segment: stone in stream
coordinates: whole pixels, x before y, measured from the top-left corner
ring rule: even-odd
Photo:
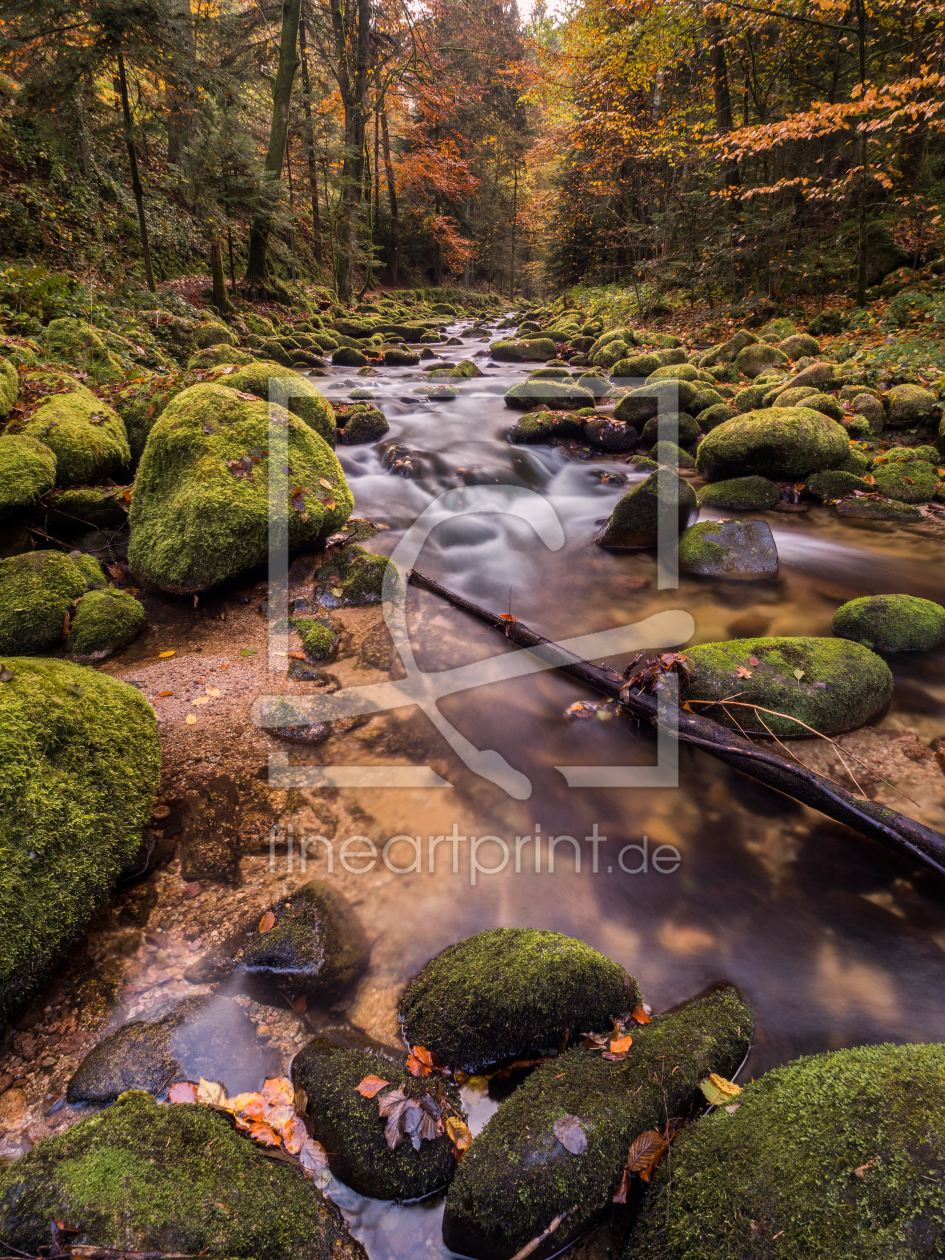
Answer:
[[[807,479],[805,490],[822,501],[835,500],[858,491],[868,493],[873,489],[863,478],[851,472],[840,470],[829,470],[813,474]]]
[[[644,445],[650,447],[662,440],[671,441],[682,447],[688,447],[698,439],[699,427],[696,418],[685,413],[668,413],[648,420],[643,427],[641,437]],[[672,426],[675,426],[676,436],[672,436]]]
[[[945,642],[945,608],[932,601],[912,596],[891,594],[856,598],[844,604],[835,612],[832,622],[833,633],[843,638],[854,640],[875,651],[891,652],[910,651],[930,651]]]
[[[273,736],[293,743],[312,744],[322,743],[329,738],[332,732],[329,724],[312,720],[303,709],[295,705],[285,695],[259,700],[253,714],[256,725],[262,730]]]
[[[456,1168],[451,1139],[445,1131],[445,1121],[449,1116],[464,1122],[466,1117],[457,1085],[437,1075],[414,1078],[403,1063],[394,1061],[391,1053],[381,1054],[369,1049],[345,1049],[333,1043],[333,1039],[321,1036],[308,1043],[292,1060],[292,1080],[296,1087],[305,1091],[313,1135],[329,1153],[329,1167],[333,1175],[358,1193],[377,1200],[414,1200],[446,1188]],[[405,1112],[417,1119],[425,1113],[430,1137],[404,1135],[394,1150],[385,1139],[386,1119],[379,1113],[379,1103],[397,1091],[422,1109],[419,1113],[408,1102]],[[369,1075],[389,1083],[372,1098],[363,1097],[356,1088]],[[434,1128],[439,1119],[444,1130],[437,1136]]]
[[[252,1141],[235,1130],[229,1118],[201,1105],[158,1105],[144,1093],[129,1093],[110,1108],[36,1144],[32,1150],[0,1173],[0,1234],[8,1246],[33,1256],[49,1245],[51,1219],[62,1219],[78,1231],[69,1241],[120,1256],[134,1253],[251,1257],[255,1260],[368,1260],[364,1248],[352,1238],[338,1208],[302,1176],[298,1168],[262,1156]]]
[[[307,378],[292,370],[273,363],[262,361],[223,378],[221,382],[229,388],[248,393],[268,402],[271,389],[274,401],[280,402],[279,386],[287,391],[286,409],[301,419],[333,448],[336,441],[336,424],[333,409],[327,400]]]
[[[588,390],[582,388],[570,381],[567,384],[553,380],[531,380],[513,385],[504,395],[505,406],[518,410],[528,411],[537,406],[544,404],[556,410],[572,410],[594,405],[594,395]]]
[[[587,419],[583,427],[583,437],[585,442],[593,448],[613,453],[627,452],[636,448],[640,442],[640,436],[634,427],[613,417],[600,416],[592,419]]]
[[[420,353],[396,348],[384,350],[384,360],[386,365],[395,367],[412,366],[416,366],[420,361]]]
[[[261,1047],[254,1024],[236,1002],[223,998],[196,996],[185,1000],[155,1022],[134,1021],[125,1025],[99,1042],[80,1064],[66,1087],[67,1103],[111,1103],[127,1090],[141,1090],[157,1096],[172,1082],[182,1080],[198,1081],[201,1077],[225,1084],[230,1095],[257,1088],[264,1078],[278,1071],[278,1055]]]
[[[357,544],[338,549],[316,573],[316,592],[322,605],[329,608],[349,607],[378,602],[382,599],[384,583],[390,565],[393,569],[392,578],[396,581],[397,569],[386,558],[370,553]]]
[[[661,465],[673,468],[695,468],[695,460],[687,451],[673,442],[664,440],[656,442],[652,447],[649,453],[651,458]]]
[[[547,443],[556,438],[569,438],[580,439],[584,431],[583,417],[567,411],[542,411],[527,414],[521,417],[508,433],[508,441],[513,444],[536,444]]]
[[[383,412],[377,408],[363,403],[355,403],[353,408],[344,415],[338,414],[338,441],[346,445],[363,444],[377,442],[389,431],[389,424]],[[343,418],[345,422],[342,428],[340,423]]]
[[[700,576],[739,579],[756,579],[774,577],[778,571],[778,553],[770,528],[765,521],[743,520],[739,521],[709,521],[699,522],[687,528],[679,538],[679,567],[682,572]]]
[[[349,346],[340,346],[332,352],[332,364],[350,367],[360,367],[366,365],[368,361],[367,356],[359,350]]]
[[[800,407],[756,410],[737,416],[713,429],[699,445],[696,460],[697,469],[712,481],[756,474],[780,480],[805,478],[812,473],[837,466],[844,460],[849,449],[849,438],[843,427],[820,413]]]
[[[110,587],[104,590],[93,590],[83,595],[72,615],[66,646],[77,660],[90,662],[104,659],[134,639],[147,625],[147,617],[144,609],[137,599],[128,593]]]
[[[556,349],[553,341],[549,338],[539,338],[514,341],[498,341],[491,344],[490,349],[491,357],[498,362],[535,361],[546,361],[555,357]]]
[[[935,467],[921,460],[905,461],[900,460],[892,463],[873,462],[874,490],[888,497],[904,503],[914,503],[927,502],[935,498],[942,480]]]
[[[724,987],[632,1029],[632,1044],[622,1062],[606,1061],[599,1050],[578,1046],[540,1066],[499,1109],[463,1156],[448,1193],[443,1226],[444,1242],[453,1251],[483,1260],[508,1260],[561,1214],[569,1214],[553,1236],[554,1251],[566,1246],[607,1214],[631,1145],[638,1136],[704,1103],[698,1086],[711,1072],[730,1079],[744,1059],[751,1042],[754,1015],[732,988]],[[557,1136],[563,1121],[573,1116],[587,1145],[574,1155]]]
[[[662,413],[667,414],[682,412],[690,414],[700,391],[697,385],[688,381],[662,380],[645,385],[626,394],[618,401],[614,414],[617,418],[630,423],[641,430],[649,419]]]
[[[0,435],[0,521],[30,509],[44,493],[52,489],[56,481],[56,456],[48,446],[36,438],[20,434]],[[1,358],[0,363],[7,363]]]
[[[701,488],[698,492],[699,503],[708,507],[725,510],[769,510],[775,507],[779,500],[778,486],[772,481],[760,476],[746,476],[712,483]]]
[[[660,530],[671,531],[677,537],[697,518],[699,509],[697,497],[692,487],[669,469],[661,469],[650,474],[645,481],[636,486],[620,499],[609,518],[602,527],[595,541],[601,546],[613,548],[643,548],[657,545]]]
[[[802,1058],[767,1073],[746,1087],[730,1108],[721,1107],[681,1133],[672,1148],[672,1161],[658,1169],[621,1260],[743,1260],[747,1257],[801,1256],[813,1260],[939,1257],[945,1252],[945,1226],[941,1190],[945,1136],[945,1045],[870,1045]]]
[[[920,509],[913,505],[890,499],[871,496],[865,497],[841,499],[835,506],[837,516],[868,521],[919,521],[923,519]]]
[[[404,1035],[409,1045],[423,1045],[452,1069],[471,1072],[508,1058],[530,1057],[559,1047],[566,1035],[608,1026],[611,1017],[634,1009],[643,1001],[635,980],[622,967],[582,942],[557,933],[533,929],[496,928],[479,933],[444,949],[407,985],[399,1006]]]
[[[809,729],[830,736],[859,728],[883,713],[893,694],[893,677],[886,663],[871,650],[847,640],[817,637],[744,638],[686,648],[691,667],[689,701],[694,711],[723,725],[763,734],[767,728],[775,735],[809,737]],[[737,702],[730,707],[717,703],[728,697]],[[758,705],[763,711],[757,716],[750,706]]]
[[[0,673],[0,729],[3,733],[3,773],[0,782],[0,860],[7,894],[0,903],[0,1023],[37,990],[50,970],[81,935],[122,874],[133,866],[150,815],[160,771],[160,745],[154,712],[139,690],[92,669],[56,659],[4,656]]]

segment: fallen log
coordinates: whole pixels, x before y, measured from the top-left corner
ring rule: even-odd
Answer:
[[[945,836],[882,804],[855,795],[829,779],[754,744],[745,737],[705,717],[676,707],[668,731],[682,742],[702,749],[747,775],[945,876]],[[603,665],[596,666],[571,655],[518,620],[483,609],[414,570],[407,575],[410,583],[428,591],[494,628],[519,647],[542,649],[542,656],[566,674],[617,701],[635,717],[657,726],[659,703],[655,696],[634,687],[622,673]]]

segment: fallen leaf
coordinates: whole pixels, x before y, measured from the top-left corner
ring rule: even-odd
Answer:
[[[208,686],[206,690],[207,695],[212,698],[220,698],[221,692],[216,688],[212,688]]]
[[[319,484],[326,489],[332,492],[334,488],[328,480],[324,478],[319,478]]]
[[[192,714],[188,714],[185,719],[186,724],[196,724],[197,720],[196,715]]]
[[[669,1143],[657,1130],[649,1130],[639,1135],[630,1146],[626,1163],[626,1170],[630,1173],[637,1173],[643,1181],[648,1183],[653,1172],[665,1156]]]
[[[863,1179],[865,1175],[865,1171],[872,1167],[875,1161],[872,1160],[867,1163],[859,1167],[854,1170],[854,1175],[861,1179]]]
[[[644,1006],[639,1006],[631,1012],[631,1016],[638,1024],[645,1025],[651,1022],[650,1016]]]
[[[306,1177],[313,1181],[319,1188],[324,1189],[331,1180],[331,1175],[328,1165],[328,1157],[323,1145],[311,1138],[307,1138],[298,1156],[300,1165]]]
[[[441,1061],[424,1046],[414,1046],[407,1059],[408,1070],[416,1077],[422,1077],[442,1068]]]
[[[625,1054],[632,1044],[632,1037],[628,1035],[612,1040],[609,1045],[609,1051],[613,1054]]]
[[[712,1072],[707,1079],[700,1082],[700,1089],[710,1104],[715,1105],[727,1105],[734,1098],[742,1093],[741,1087]]]
[[[760,662],[756,657],[750,656],[748,660],[749,665],[753,667],[758,666]]]
[[[247,649],[243,648],[245,649],[240,649],[241,656],[249,656],[253,655],[257,653],[257,649]]]
[[[798,669],[793,670],[794,677],[799,681],[805,676],[805,671]]]
[[[195,698],[192,702],[195,705],[203,705],[209,703],[210,696],[204,696]]]
[[[271,910],[267,910],[260,920],[257,929],[259,933],[263,934],[268,932],[275,926],[275,916]]]
[[[322,501],[323,505],[327,511],[332,511],[336,508],[336,501],[332,498],[328,497]]]
[[[259,1121],[254,1121],[249,1125],[248,1132],[251,1138],[262,1145],[269,1146],[277,1146],[281,1143],[279,1137],[267,1123]]]
[[[452,1153],[458,1163],[471,1144],[472,1136],[470,1129],[462,1120],[451,1116],[446,1119],[445,1124],[446,1132],[453,1144]]]
[[[254,394],[236,391],[237,397],[243,400],[248,401],[259,401]]]
[[[158,698],[166,697],[170,697],[174,695],[174,691],[165,691],[158,693]]]
[[[743,666],[739,665],[736,670],[736,677],[743,679],[750,678],[752,675],[752,671]]]
[[[290,1079],[283,1077],[266,1079],[260,1092],[264,1100],[273,1105],[294,1105],[294,1088]]]
[[[208,1081],[201,1076],[197,1091],[197,1102],[225,1108],[227,1104],[227,1097],[225,1087],[217,1082]]]
[[[293,1113],[292,1117],[281,1131],[283,1143],[289,1154],[298,1155],[302,1149],[309,1136],[304,1123],[298,1115]]]
[[[361,1081],[355,1088],[363,1097],[370,1099],[375,1097],[381,1090],[391,1083],[374,1075],[369,1075],[364,1078]]]
[[[160,660],[161,659],[168,658],[176,655],[176,650],[168,650],[158,654]]]
[[[587,1148],[587,1139],[579,1118],[573,1115],[568,1115],[554,1121],[553,1128],[556,1137],[569,1153],[576,1155],[582,1154]]]
[[[190,1082],[179,1082],[171,1085],[169,1089],[169,1102],[175,1104],[195,1104],[198,1100],[198,1091],[197,1086]]]

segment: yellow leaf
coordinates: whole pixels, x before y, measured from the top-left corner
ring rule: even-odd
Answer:
[[[186,724],[196,724],[197,720],[196,715],[192,714],[188,714],[185,719]]]
[[[739,1086],[712,1072],[707,1079],[700,1082],[700,1089],[710,1104],[715,1105],[726,1105],[743,1092]]]
[[[224,1086],[220,1083],[208,1081],[201,1076],[197,1091],[197,1102],[222,1107],[227,1107],[227,1094]]]
[[[208,686],[206,689],[206,693],[209,697],[216,698],[220,698],[221,692],[216,688],[212,688]]]
[[[159,653],[159,658],[168,658],[173,656],[176,654],[176,650],[170,650]]]
[[[192,703],[195,705],[203,705],[209,703],[210,697],[205,695],[200,697],[195,698]]]

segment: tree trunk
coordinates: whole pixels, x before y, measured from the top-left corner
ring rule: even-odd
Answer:
[[[859,183],[857,271],[857,284],[856,305],[861,308],[867,305],[866,291],[867,287],[867,187],[865,171],[867,159],[867,140],[865,131],[861,131],[859,145],[859,163],[861,170]],[[866,12],[863,0],[856,0],[855,10],[857,19],[860,83],[861,89],[865,89],[866,71]]]
[[[724,36],[721,20],[718,16],[706,17],[705,22],[713,74],[714,97],[717,132],[721,135],[732,131],[733,125],[731,98],[727,70],[727,63],[723,41]],[[731,188],[740,187],[740,178],[737,163],[726,161],[723,170],[726,185]]]
[[[387,114],[385,106],[380,112],[382,147],[386,174],[390,207],[390,240],[388,267],[392,285],[397,283],[399,258],[399,218],[396,186],[391,155]]]
[[[210,256],[212,287],[212,298],[213,304],[221,315],[226,313],[230,306],[226,290],[221,245],[216,239],[211,245]]]
[[[167,130],[168,144],[168,162],[178,163],[183,148],[192,130],[196,108],[195,93],[185,74],[178,71],[168,75],[166,97],[168,112]],[[182,59],[193,65],[196,61],[196,45],[190,0],[166,0],[166,13],[171,43]]]
[[[119,47],[117,56],[119,92],[125,138],[128,154],[132,187],[137,209],[140,236],[147,287],[152,292],[156,291],[151,259],[148,233],[143,204],[143,191],[140,178],[134,142],[133,123],[130,108],[123,56]]]
[[[346,22],[341,0],[332,0],[331,12],[339,79],[345,119],[345,146],[341,177],[338,241],[335,276],[338,299],[343,304],[351,303],[353,270],[358,252],[358,230],[363,191],[365,140],[368,114],[367,93],[371,45],[371,0],[357,0],[356,8],[357,20],[353,32]],[[353,78],[346,67],[354,60]]]
[[[283,0],[279,60],[273,91],[273,106],[269,142],[264,167],[264,179],[272,183],[280,180],[286,151],[289,121],[289,109],[294,79],[299,66],[298,42],[301,0]],[[263,285],[267,270],[267,255],[271,224],[271,216],[267,207],[263,206],[253,216],[250,231],[246,280],[252,291]]]
[[[306,122],[306,140],[308,171],[313,231],[314,255],[317,263],[321,264],[323,259],[317,164],[315,151],[314,128],[311,108],[310,85],[305,26],[305,11],[302,7],[299,31],[299,41],[303,94],[303,106]]]

